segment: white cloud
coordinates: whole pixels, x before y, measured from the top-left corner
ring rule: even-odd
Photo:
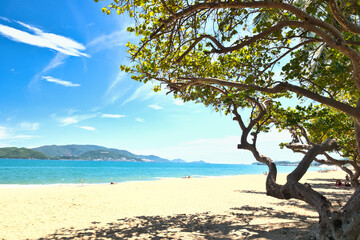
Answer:
[[[68,56],[64,54],[60,53],[57,53],[56,55],[42,71],[42,73],[44,73],[61,65],[65,63],[65,61],[64,61]]]
[[[97,52],[102,51],[102,50],[111,48],[116,47],[124,46],[126,42],[128,42],[133,36],[129,34],[126,30],[127,29],[124,29],[120,31],[116,31],[109,34],[105,34],[98,37],[94,39],[89,43],[87,45],[91,52]]]
[[[65,126],[77,123],[80,121],[74,117],[67,117],[60,120],[60,122],[61,122],[63,126]]]
[[[12,136],[11,139],[20,139],[27,140],[39,137],[40,136],[32,135],[14,135],[16,136]]]
[[[72,116],[59,118],[56,120],[59,121],[61,126],[67,126],[73,124],[75,124],[88,119],[96,117],[98,115],[76,115]]]
[[[163,109],[163,107],[153,104],[151,105],[149,105],[149,107],[155,109],[155,110],[159,110]]]
[[[0,126],[0,140],[6,140],[10,141],[15,139],[20,140],[26,140],[36,138],[40,136],[33,135],[29,135],[17,134],[17,132],[12,129],[2,126]]]
[[[0,126],[0,140],[6,139],[10,136],[9,135],[8,131],[6,127]]]
[[[120,118],[127,117],[125,115],[115,114],[102,114],[101,117],[104,118]]]
[[[95,131],[96,129],[94,127],[88,126],[78,126],[79,128],[90,131]]]
[[[19,24],[24,27],[31,32],[31,33],[1,24],[0,25],[0,34],[14,41],[15,41],[35,46],[47,48],[60,52],[67,55],[74,56],[83,56],[90,57],[81,51],[85,50],[85,47],[81,44],[69,38],[51,33],[44,32],[38,28],[32,26],[28,24],[23,23],[19,21],[15,21]]]
[[[42,76],[42,78],[49,82],[50,82],[60,85],[67,87],[79,87],[80,85],[81,84],[76,84],[69,81],[67,81],[51,77],[52,76]]]
[[[7,22],[11,22],[8,18],[0,16],[0,20],[1,19]]]
[[[65,59],[69,56],[62,53],[58,52],[54,58],[45,66],[45,68],[35,75],[32,79],[29,84],[29,86],[33,86],[33,84],[34,84],[38,81],[41,76],[45,74],[49,71],[65,63]]]
[[[21,130],[28,131],[35,131],[39,129],[40,124],[38,123],[32,123],[26,122],[22,122],[20,125]]]
[[[131,85],[133,85],[128,83],[126,84],[120,84],[122,83],[127,79],[126,76],[127,76],[126,73],[120,70],[119,71],[117,75],[113,81],[110,84],[105,94],[105,98],[108,104],[109,103],[113,103],[115,102],[124,95],[127,91],[131,89]]]
[[[138,122],[144,122],[144,119],[140,118],[139,118],[134,119]]]
[[[126,75],[126,73],[120,70],[114,81],[112,81],[107,90],[107,94],[111,92],[117,85],[120,81],[121,82]]]
[[[183,100],[182,100],[178,98],[174,99],[174,104],[179,105],[179,106],[184,105],[184,104]]]
[[[137,99],[146,100],[150,98],[155,96],[155,95],[160,93],[155,93],[151,88],[151,83],[146,83],[148,84],[144,84],[137,88],[133,94],[128,98],[124,101],[123,100],[122,106],[129,102],[130,102]],[[154,85],[153,83],[152,85]]]

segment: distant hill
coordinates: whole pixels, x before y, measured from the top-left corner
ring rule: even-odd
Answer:
[[[201,161],[193,161],[189,163],[203,164],[208,164],[204,161],[200,160]]]
[[[181,159],[173,159],[172,162],[175,163],[187,163],[187,162]]]
[[[50,157],[41,152],[30,149],[25,148],[7,147],[5,148],[0,148],[0,158],[19,159],[49,159]]]
[[[181,159],[177,159],[171,160],[163,158],[153,155],[140,155],[134,154],[128,151],[94,145],[60,145],[62,146],[54,145],[47,145],[32,149],[43,153],[49,156],[53,159],[70,159],[77,160],[75,159],[90,160],[102,160],[125,161],[134,161],[168,163],[189,163]]]
[[[163,163],[170,163],[171,161],[167,159],[162,158],[154,155],[136,155],[142,159],[144,159],[148,161],[158,162]]]
[[[85,160],[105,160],[124,161],[132,161],[143,162],[143,160],[142,159],[137,157],[129,156],[129,154],[124,154],[117,152],[105,150],[98,150],[96,151],[89,151],[80,155],[79,158]]]
[[[49,156],[78,156],[85,153],[89,151],[104,150],[108,149],[107,148],[99,146],[93,145],[64,145],[60,146],[56,145],[47,145],[35,148],[32,149],[41,152]]]

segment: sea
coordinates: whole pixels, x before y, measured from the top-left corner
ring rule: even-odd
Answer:
[[[18,159],[0,159],[0,187],[20,187],[75,184],[104,184],[134,181],[147,181],[165,178],[178,178],[190,176],[194,177],[223,176],[254,174],[262,174],[268,170],[266,166],[262,165],[226,164],[210,164],[188,163],[166,163],[144,162],[128,162],[106,161],[56,160],[40,160]],[[287,173],[293,170],[296,166],[278,166],[278,173]],[[311,167],[309,171],[317,171],[318,167]]]

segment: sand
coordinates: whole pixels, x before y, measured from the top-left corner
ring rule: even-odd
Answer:
[[[158,239],[300,239],[304,239],[317,221],[317,214],[304,203],[296,200],[285,201],[266,196],[265,191],[265,175],[242,175],[240,176],[196,178],[165,179],[154,181],[121,183],[101,185],[52,186],[23,188],[6,188],[0,185],[0,239]],[[340,201],[334,204],[340,206],[348,198],[351,191],[345,188],[333,187],[334,179],[344,179],[345,175],[343,171],[331,171],[326,173],[308,172],[304,177],[304,182],[310,183],[313,187],[326,194],[329,198],[340,197]],[[278,183],[284,182],[286,175],[280,173]]]

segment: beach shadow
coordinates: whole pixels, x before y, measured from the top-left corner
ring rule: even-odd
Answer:
[[[335,179],[310,179],[311,181],[310,183],[311,187],[317,191],[322,194],[329,200],[330,200],[335,208],[339,208],[343,206],[348,200],[355,190],[355,188],[342,186],[335,186]]]
[[[318,217],[305,214],[295,213],[299,211],[284,212],[271,207],[257,206],[243,206],[229,209],[228,214],[214,214],[210,212],[206,212],[195,214],[180,214],[168,216],[140,216],[136,217],[119,219],[115,222],[104,224],[105,223],[93,222],[87,229],[74,229],[68,228],[60,229],[53,234],[47,236],[40,240],[49,239],[59,240],[76,239],[149,239],[153,240],[168,239],[187,239],[210,240],[251,239],[273,239],[277,240],[300,239],[313,239],[313,234],[318,221]],[[334,179],[321,180],[321,182],[312,182],[319,179],[313,179],[308,183],[317,191],[322,193],[331,200],[337,200],[346,201],[350,196],[354,189],[340,188],[333,186]],[[307,204],[299,200],[291,199],[276,203],[275,205],[288,206],[309,210],[312,208]],[[263,191],[235,190],[240,193],[267,195]],[[339,203],[334,201],[334,205]]]
[[[334,178],[324,179],[326,178],[311,178],[313,179],[309,179],[307,180],[317,182],[321,181],[319,182],[324,182],[335,183],[336,179]]]
[[[215,215],[207,212],[196,214],[181,214],[169,216],[143,216],[128,218],[118,219],[118,221],[101,226],[95,224],[88,228],[84,229],[60,229],[55,233],[39,239],[60,239],[64,240],[71,239],[150,239],[154,240],[161,239],[213,239],[225,240],[236,239],[274,239],[278,240],[299,239],[308,239],[309,229],[313,226],[317,219],[307,216],[280,211],[276,211],[272,208],[243,206],[243,207],[230,209],[228,214],[224,215]]]
[[[243,193],[247,193],[256,194],[266,195],[266,192],[261,191],[249,190],[235,190],[235,192]]]
[[[353,193],[355,189],[354,188],[341,186],[342,187],[334,186],[335,179],[309,179],[307,183],[315,190],[322,194],[332,203],[334,208],[340,208],[345,205],[347,201]],[[304,209],[312,211],[316,211],[312,207],[305,202],[299,200],[293,199],[285,200],[275,204],[279,206],[290,206]],[[252,194],[266,195],[266,193],[262,191],[248,190],[235,190],[235,192],[243,193]]]

